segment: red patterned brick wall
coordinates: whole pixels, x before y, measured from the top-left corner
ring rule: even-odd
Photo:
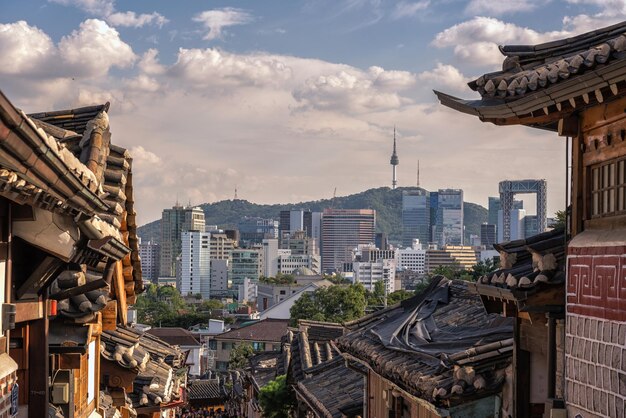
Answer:
[[[568,248],[567,312],[587,316],[617,321],[626,321],[626,246],[616,246],[612,247],[596,247]]]

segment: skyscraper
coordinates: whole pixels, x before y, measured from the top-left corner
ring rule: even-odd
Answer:
[[[392,176],[392,189],[396,189],[397,185],[397,177],[396,168],[398,164],[399,166],[399,159],[397,155],[396,148],[396,135],[395,126],[394,128],[394,134],[393,138],[394,142],[393,147],[393,151],[392,155],[390,159],[390,163],[392,166],[393,173]]]
[[[256,217],[245,217],[240,220],[238,225],[240,236],[240,245],[245,246],[251,246],[254,244],[261,244],[264,238],[278,238],[278,232],[279,222],[272,219],[267,219]]]
[[[210,296],[210,274],[211,270],[210,255],[210,245],[209,247],[210,234],[202,231],[183,231],[181,235],[181,258],[180,262],[181,270],[178,279],[177,287],[182,295],[195,294],[201,294],[203,299],[208,299]]]
[[[156,284],[159,275],[160,265],[160,245],[149,241],[146,243],[141,242],[139,245],[139,252],[141,261],[142,273],[144,279],[147,279]]]
[[[181,233],[184,231],[204,231],[205,227],[205,218],[203,210],[199,207],[184,207],[176,204],[172,209],[163,209],[161,223],[161,241],[160,270],[160,276],[165,277],[176,277],[176,258],[181,254]]]
[[[440,189],[438,192],[437,215],[435,230],[435,239],[438,244],[442,246],[449,245],[463,245],[464,241],[464,221],[463,212],[464,208],[463,201],[463,190],[459,189]]]
[[[421,187],[414,190],[403,191],[402,200],[402,245],[405,249],[411,247],[414,239],[419,239],[420,243],[427,244],[430,240],[431,213],[430,212],[430,193]]]
[[[334,271],[340,268],[344,262],[351,261],[352,250],[360,244],[365,244],[374,243],[375,236],[376,211],[371,209],[325,209],[323,213],[322,222],[322,267],[323,271]]]

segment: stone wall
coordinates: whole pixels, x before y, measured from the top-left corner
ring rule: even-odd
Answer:
[[[569,418],[580,414],[584,417],[624,417],[626,409],[626,323],[579,315],[568,312],[567,318],[565,347],[566,361],[566,399]]]

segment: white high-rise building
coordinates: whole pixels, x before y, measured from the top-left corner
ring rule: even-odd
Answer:
[[[370,291],[373,291],[376,282],[382,281],[385,285],[387,293],[392,293],[395,289],[396,263],[395,259],[379,259],[381,260],[363,262],[357,261],[353,263],[353,279],[355,283],[362,283],[365,288]]]
[[[181,251],[180,266],[181,270],[178,278],[179,282],[177,287],[182,295],[195,294],[201,294],[204,299],[210,298],[210,281],[211,265],[209,241],[210,241],[210,234],[205,232],[197,231],[183,231],[181,234]]]
[[[140,242],[139,247],[139,251],[141,262],[142,274],[144,279],[156,283],[159,276],[160,266],[160,245],[149,241],[146,243]]]
[[[409,270],[421,274],[425,274],[426,260],[426,250],[424,250],[418,240],[414,240],[412,248],[396,249],[397,269]]]
[[[269,239],[264,239],[262,242],[262,275],[266,277],[275,277],[278,272],[278,239],[273,238]]]
[[[210,259],[210,289],[212,294],[221,293],[229,289],[228,283],[228,279],[229,261],[226,259]]]

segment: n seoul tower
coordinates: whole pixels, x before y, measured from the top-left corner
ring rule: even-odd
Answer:
[[[391,166],[392,164],[393,170],[392,185],[392,189],[395,189],[397,185],[397,179],[396,168],[398,164],[399,166],[399,159],[397,155],[396,148],[396,130],[394,125],[394,137],[393,152],[390,161]]]

